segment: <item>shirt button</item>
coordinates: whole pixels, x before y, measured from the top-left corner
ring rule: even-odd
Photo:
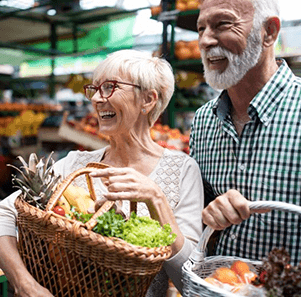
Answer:
[[[262,118],[262,119],[265,123],[268,119],[268,118],[265,114]]]
[[[244,164],[240,164],[239,167],[240,170],[243,171],[245,170],[246,166]]]
[[[232,233],[230,236],[232,240],[236,239],[236,235]]]

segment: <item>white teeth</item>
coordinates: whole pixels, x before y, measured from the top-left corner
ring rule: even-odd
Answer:
[[[99,114],[101,117],[106,116],[112,116],[116,114],[115,112],[111,111],[100,111]]]
[[[207,58],[211,61],[216,61],[221,60],[226,58],[222,56],[218,56],[216,57],[209,57]]]

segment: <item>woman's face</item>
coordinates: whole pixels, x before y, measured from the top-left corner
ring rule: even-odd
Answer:
[[[113,93],[108,99],[102,98],[99,91],[92,97],[92,104],[98,116],[99,128],[100,133],[110,136],[119,135],[130,132],[137,122],[141,111],[140,101],[135,95],[135,86],[117,83]],[[129,79],[125,77],[118,76],[110,79],[103,78],[93,81],[94,86],[98,86],[105,81],[115,80],[115,81],[127,83],[132,83]],[[113,84],[106,84],[107,87],[113,87]]]

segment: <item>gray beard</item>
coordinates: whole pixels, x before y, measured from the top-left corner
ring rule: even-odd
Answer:
[[[225,49],[221,47],[217,46],[213,48],[208,51],[202,50],[202,59],[204,67],[204,74],[206,81],[212,88],[217,89],[227,89],[238,84],[243,78],[249,70],[253,68],[258,62],[261,55],[262,49],[262,43],[260,30],[255,30],[253,28],[247,39],[247,46],[241,55],[236,55]],[[221,73],[217,70],[210,70],[209,65],[206,56],[225,56],[228,60],[228,65],[226,69]]]

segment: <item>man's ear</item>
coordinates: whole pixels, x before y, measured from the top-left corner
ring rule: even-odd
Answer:
[[[145,94],[142,106],[142,110],[145,110],[145,113],[149,113],[154,107],[157,103],[158,99],[158,94],[156,90],[152,89],[152,90],[147,91],[147,93]]]
[[[281,25],[280,24],[280,19],[276,16],[275,16],[267,19],[264,25],[264,37],[263,44],[265,47],[269,47],[273,45],[276,41],[280,30]]]

